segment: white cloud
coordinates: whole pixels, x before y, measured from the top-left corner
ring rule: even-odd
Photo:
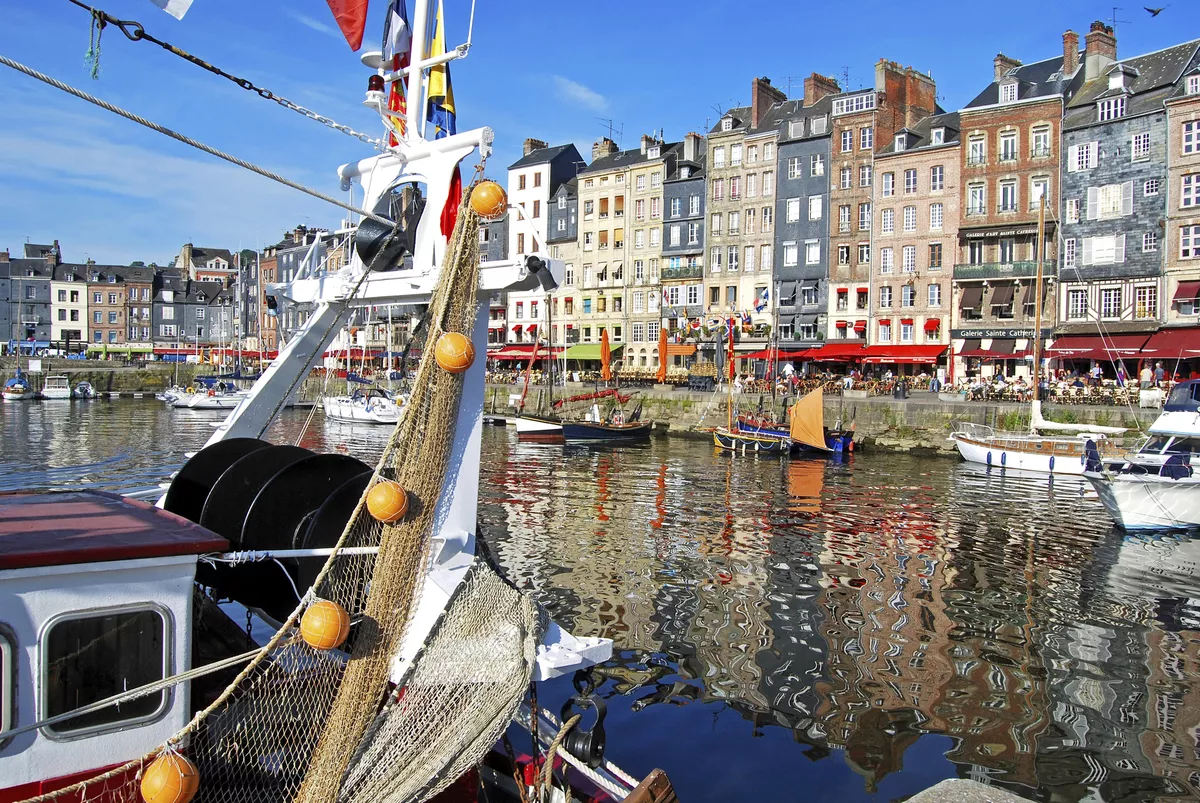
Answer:
[[[290,10],[284,12],[295,21],[311,29],[334,37],[341,40],[343,37],[342,33],[336,28],[310,16]]]
[[[577,82],[561,76],[556,75],[552,77],[558,97],[563,100],[593,111],[603,111],[607,106],[607,99],[599,93]]]

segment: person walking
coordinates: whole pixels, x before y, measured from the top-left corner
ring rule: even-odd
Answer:
[[[1154,373],[1150,366],[1149,362],[1144,363],[1139,375],[1140,385],[1140,390],[1146,390],[1150,388],[1153,382]]]
[[[1156,386],[1161,388],[1164,378],[1164,370],[1161,362],[1157,362],[1154,372],[1154,382]]]

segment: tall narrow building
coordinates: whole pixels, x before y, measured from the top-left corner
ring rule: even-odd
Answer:
[[[1164,237],[1165,265],[1165,322],[1172,333],[1177,333],[1179,342],[1200,343],[1200,286],[1200,66],[1188,70],[1172,96],[1167,101],[1168,195],[1166,229]],[[1193,375],[1200,369],[1200,354],[1192,353],[1189,366],[1180,354],[1180,374],[1188,375],[1184,368],[1190,367]]]
[[[639,348],[639,364],[645,350],[650,365],[657,365],[660,356],[658,341],[661,321],[657,320],[661,305],[675,310],[685,302],[689,286],[701,286],[704,278],[705,228],[705,188],[706,142],[698,134],[689,133],[684,138],[679,156],[664,182],[664,199],[666,218],[663,227],[663,268],[661,272],[661,293],[647,292],[646,313],[653,318],[647,329],[648,349]],[[684,369],[694,361],[697,348],[695,341],[685,342],[679,324],[687,322],[686,309],[684,317],[663,319],[672,329],[669,333],[666,356],[668,368]]]

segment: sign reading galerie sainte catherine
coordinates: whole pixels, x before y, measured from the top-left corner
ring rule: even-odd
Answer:
[[[980,339],[997,338],[1026,339],[1034,337],[1034,328],[1013,329],[991,328],[981,328],[977,329],[951,329],[951,339]],[[1042,328],[1042,338],[1050,338],[1053,334],[1053,328]]]

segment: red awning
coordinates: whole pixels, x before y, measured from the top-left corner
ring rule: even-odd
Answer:
[[[901,324],[904,325],[914,325],[914,319],[908,318],[910,319],[901,319]]]
[[[526,331],[531,333],[536,331],[539,325],[535,324],[530,324],[526,327]]]
[[[1124,334],[1105,337],[1089,335],[1068,335],[1057,338],[1047,351],[1047,357],[1066,359],[1112,361],[1123,359],[1137,358],[1148,338],[1147,334]]]
[[[863,320],[859,320],[854,323],[854,327],[853,327],[856,332],[865,332],[867,328],[867,322]]]
[[[505,361],[528,360],[533,355],[534,344],[510,344],[497,351],[491,351],[487,353],[487,358]],[[538,351],[537,359],[539,360],[549,356],[549,352],[553,351],[553,356],[557,357],[561,355],[565,347],[556,347],[552,349],[542,346]]]
[[[849,290],[849,288],[845,287],[841,287],[837,288],[836,292],[840,294],[848,294]]]
[[[1174,302],[1194,301],[1200,298],[1200,281],[1180,281],[1173,298]]]
[[[522,325],[520,324],[514,324],[512,327],[512,331],[517,332],[521,331]]]
[[[862,354],[862,362],[866,363],[887,364],[935,364],[945,353],[948,346],[942,345],[876,345],[865,348]]]
[[[835,328],[847,328],[848,325],[846,321],[842,320],[835,321]]]
[[[1191,359],[1200,358],[1200,327],[1180,327],[1163,329],[1151,336],[1142,347],[1142,355],[1149,358],[1158,359]]]
[[[848,343],[828,343],[810,352],[808,358],[814,361],[844,362],[857,361],[865,351],[864,344],[856,342]]]
[[[924,325],[924,332],[930,332],[939,331],[941,327],[941,323],[940,319],[927,319]]]

